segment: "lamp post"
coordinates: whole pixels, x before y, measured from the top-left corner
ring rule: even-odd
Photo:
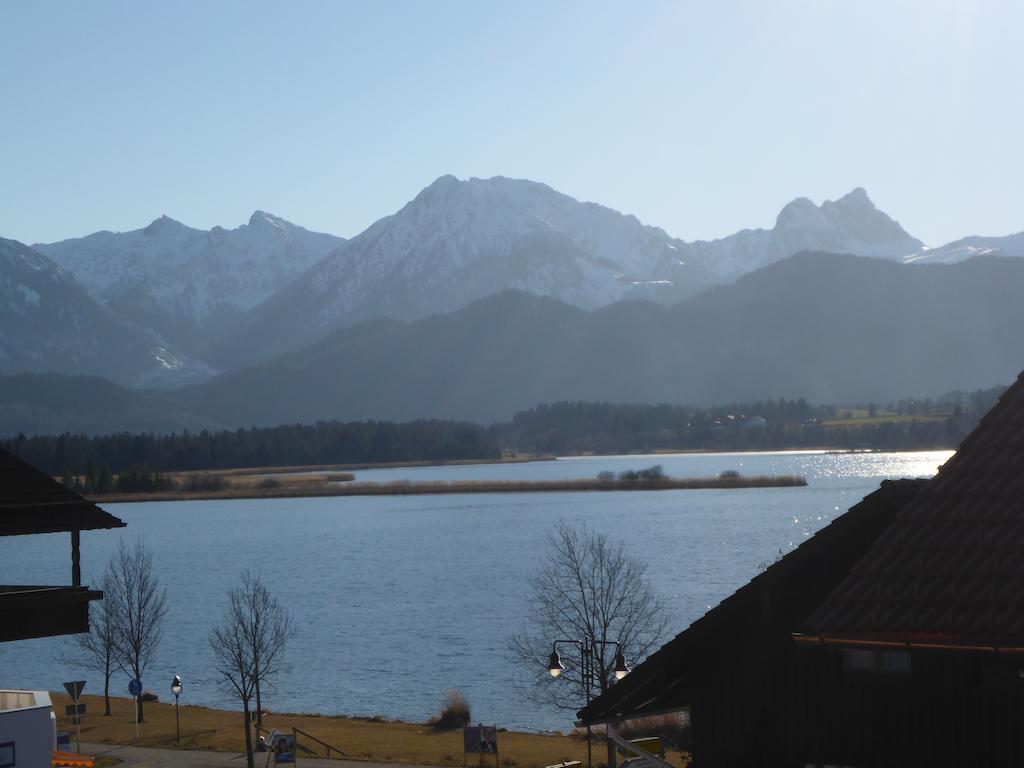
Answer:
[[[580,660],[581,680],[585,694],[586,706],[590,706],[591,698],[591,690],[594,683],[595,673],[595,663],[594,656],[596,648],[600,648],[602,660],[605,648],[614,644],[616,651],[613,670],[616,680],[620,680],[625,677],[629,670],[626,664],[621,644],[617,641],[597,641],[589,637],[585,637],[581,640],[571,640],[561,639],[553,641],[552,652],[549,658],[548,671],[551,676],[555,678],[560,677],[565,668],[562,664],[557,648],[559,644],[573,644],[580,650]],[[588,768],[592,768],[592,743],[591,728],[588,723],[587,733]]]
[[[175,675],[170,688],[171,691],[175,697],[176,731],[176,739],[178,744],[180,745],[180,727],[179,704],[179,697],[183,690],[181,680],[179,675]]]

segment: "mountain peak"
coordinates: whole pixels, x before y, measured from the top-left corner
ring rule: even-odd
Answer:
[[[820,228],[820,222],[822,218],[821,209],[806,197],[798,197],[783,207],[777,216],[775,229],[786,229],[806,227]]]
[[[182,223],[169,217],[165,213],[144,228],[143,232],[147,235],[153,236],[163,232],[171,231],[171,230],[184,227]]]
[[[248,222],[249,226],[264,226],[269,225],[286,230],[290,227],[290,223],[283,219],[261,210],[256,210],[250,217]]]
[[[831,207],[837,207],[848,210],[865,211],[877,211],[877,209],[864,188],[858,186],[845,195],[835,201],[826,201],[822,204],[822,208],[826,210]]]

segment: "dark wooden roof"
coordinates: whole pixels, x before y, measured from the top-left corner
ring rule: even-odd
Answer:
[[[678,710],[692,703],[695,687],[717,657],[734,668],[737,653],[755,653],[766,659],[765,666],[774,664],[793,648],[792,629],[829,594],[927,481],[921,480],[883,481],[880,488],[749,582],[640,664],[621,681],[579,713],[580,721],[593,724]]]
[[[6,451],[0,450],[0,536],[117,528],[125,525],[122,521]]]
[[[890,527],[821,606],[803,624],[801,642],[902,644],[1024,651],[1024,377],[1023,373],[910,505],[901,512]]]

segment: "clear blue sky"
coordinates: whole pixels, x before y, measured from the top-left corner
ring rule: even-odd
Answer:
[[[771,226],[779,207],[798,195],[819,202],[863,185],[878,205],[931,245],[969,234],[1006,234],[1024,229],[1021,183],[1024,178],[1024,2],[909,0],[698,2],[370,2],[35,2],[0,2],[0,235],[33,242],[142,226],[163,213],[195,226],[237,226],[255,209],[268,210],[310,228],[351,236],[403,204],[439,175],[507,176],[537,179],[576,197],[612,206],[688,240],[722,236],[746,226]]]

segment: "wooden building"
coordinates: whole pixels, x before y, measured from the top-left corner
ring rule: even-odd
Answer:
[[[69,533],[70,564],[67,583],[60,585],[0,585],[0,642],[89,631],[88,606],[91,601],[102,599],[102,592],[82,585],[80,559],[80,532],[84,530],[109,529],[125,526],[123,522],[9,453],[0,450],[0,536],[6,537],[46,533]],[[25,573],[24,580],[31,580],[33,574]],[[5,546],[17,546],[12,541]]]
[[[696,768],[715,766],[929,766],[1024,766],[1024,374],[931,481],[890,481],[727,599],[637,667],[630,675],[579,713],[581,723],[609,723],[687,708],[690,712]]]

